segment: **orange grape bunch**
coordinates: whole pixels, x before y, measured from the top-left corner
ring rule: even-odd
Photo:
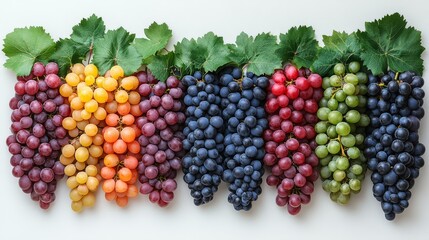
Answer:
[[[105,154],[103,163],[104,165],[101,170],[101,175],[104,180],[102,184],[102,188],[105,193],[105,198],[110,201],[116,201],[117,205],[124,208],[128,203],[129,198],[133,198],[138,195],[137,180],[138,176],[137,171],[138,162],[141,157],[140,153],[141,149],[137,139],[141,135],[141,131],[135,124],[136,117],[141,116],[142,112],[139,107],[140,99],[140,95],[137,91],[139,84],[138,79],[134,76],[124,76],[123,69],[119,66],[114,66],[105,74],[105,81],[108,81],[108,90],[113,91],[113,97],[108,99],[106,106],[107,114],[105,120],[106,125],[101,132],[104,140],[103,149]]]

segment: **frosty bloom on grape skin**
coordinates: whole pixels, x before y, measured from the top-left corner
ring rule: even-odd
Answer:
[[[420,172],[419,169],[425,164],[422,156],[425,152],[425,146],[420,142],[419,137],[420,120],[424,117],[423,100],[425,93],[423,89],[424,79],[420,75],[423,71],[423,60],[420,56],[424,50],[421,39],[421,32],[409,26],[403,16],[396,13],[365,24],[365,31],[357,31],[359,42],[363,50],[362,58],[370,73],[368,87],[369,98],[367,106],[370,111],[371,120],[365,141],[366,147],[365,154],[368,159],[368,168],[372,171],[371,178],[373,185],[373,196],[381,203],[381,207],[386,219],[392,221],[409,206],[409,200],[412,196],[411,191]]]
[[[376,199],[381,202],[381,206],[387,220],[393,220],[396,214],[402,213],[409,205],[409,200],[412,195],[410,190],[414,186],[415,180],[419,175],[419,170],[424,164],[424,160],[421,156],[425,153],[425,148],[423,144],[419,142],[419,137],[418,133],[420,122],[424,115],[424,112],[422,107],[423,103],[424,92],[422,88],[424,82],[423,78],[412,72],[406,72],[399,74],[392,72],[380,77],[370,75],[368,88],[369,92],[368,107],[370,111],[371,122],[365,142],[366,145],[365,154],[368,159],[368,168],[372,171],[371,180],[374,185],[373,190],[373,194]]]
[[[268,78],[264,76],[257,76],[248,71],[244,76],[240,68],[228,68],[221,71],[220,83],[221,87],[220,91],[222,112],[223,119],[226,123],[224,145],[225,143],[224,160],[224,170],[222,179],[229,184],[228,188],[230,192],[228,198],[228,202],[233,204],[235,210],[250,210],[253,202],[257,200],[262,191],[261,185],[264,172],[263,164],[264,150],[263,131],[267,128],[268,124],[266,117],[266,113],[263,106],[265,101],[266,95],[264,89],[268,84]]]

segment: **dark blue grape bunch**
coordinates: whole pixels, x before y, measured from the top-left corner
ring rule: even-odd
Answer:
[[[200,71],[193,74],[183,77],[182,82],[186,89],[184,100],[186,108],[185,114],[187,118],[183,132],[186,137],[183,142],[183,148],[187,153],[183,159],[182,166],[184,174],[184,179],[191,191],[191,195],[194,199],[194,204],[198,206],[212,200],[214,194],[218,189],[223,171],[223,160],[222,153],[224,150],[224,122],[221,116],[221,108],[220,87],[218,83],[218,79],[212,74],[207,74],[203,76]]]
[[[424,117],[423,100],[425,94],[422,88],[424,81],[422,77],[410,72],[398,73],[391,72],[380,77],[370,75],[369,80],[368,91],[369,97],[367,105],[371,122],[365,142],[366,147],[365,154],[368,159],[368,167],[372,172],[371,179],[373,183],[373,194],[376,199],[381,202],[381,206],[387,220],[393,220],[397,214],[402,213],[409,205],[408,201],[411,197],[411,189],[415,183],[415,179],[419,176],[419,170],[424,164],[424,160],[421,156],[425,153],[425,148],[423,144],[419,142],[419,136],[418,132],[420,125],[420,120]]]
[[[264,131],[268,126],[267,116],[264,107],[266,95],[265,89],[269,83],[269,79],[264,76],[259,77],[249,72],[243,78],[241,69],[237,68],[224,70],[220,78],[220,83],[222,87],[220,91],[222,112],[222,117],[226,125],[225,138],[224,165],[223,180],[229,184],[228,188],[230,192],[227,200],[233,205],[236,210],[250,210],[252,206],[252,202],[257,200],[262,191],[260,186],[262,182],[262,177],[264,173],[263,162],[263,158],[265,154],[264,147],[264,142],[262,136]]]

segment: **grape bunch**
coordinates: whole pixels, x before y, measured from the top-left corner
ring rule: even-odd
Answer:
[[[393,220],[397,214],[402,213],[408,206],[411,195],[410,191],[414,184],[415,180],[419,175],[419,170],[424,164],[424,160],[421,156],[425,153],[425,148],[423,144],[419,142],[419,137],[418,133],[420,122],[424,115],[423,104],[423,100],[425,93],[422,88],[424,83],[423,78],[412,72],[408,72],[398,73],[391,72],[380,77],[369,75],[369,80],[368,91],[369,97],[367,106],[370,111],[370,118],[371,122],[365,142],[366,147],[365,154],[368,159],[368,168],[372,171],[371,178],[373,185],[373,194],[376,199],[381,202],[381,207],[387,220]]]
[[[181,100],[183,93],[183,87],[180,81],[174,76],[170,76],[165,82],[157,81],[150,72],[138,72],[137,76],[140,83],[138,90],[142,98],[139,106],[144,116],[137,118],[136,123],[142,134],[138,139],[141,149],[142,156],[138,168],[139,180],[141,184],[140,189],[141,194],[149,194],[149,199],[152,203],[156,203],[162,207],[166,206],[174,199],[174,191],[177,187],[177,183],[175,179],[178,170],[181,169],[181,158],[184,154],[183,149],[183,142],[182,126],[185,122],[184,106]]]
[[[191,75],[187,75],[183,77],[182,82],[186,90],[184,98],[184,103],[186,107],[185,113],[186,117],[185,126],[182,133],[187,137],[183,141],[183,147],[187,154],[183,157],[182,168],[184,174],[183,178],[191,191],[191,195],[194,199],[194,204],[198,206],[212,200],[214,194],[218,189],[224,169],[222,164],[224,163],[222,153],[225,149],[224,144],[224,122],[221,116],[221,102],[219,80],[214,74],[207,74],[203,75],[198,71]]]
[[[106,71],[103,88],[108,90],[111,94],[106,103],[105,107],[107,114],[104,121],[106,126],[102,129],[102,133],[104,141],[103,146],[104,153],[103,164],[100,173],[103,179],[102,188],[105,193],[105,198],[110,201],[115,201],[118,206],[123,207],[127,206],[129,199],[137,197],[138,193],[138,188],[136,185],[138,177],[137,168],[140,155],[140,146],[137,140],[141,133],[135,122],[137,117],[142,115],[139,105],[141,98],[137,90],[139,86],[139,81],[136,76],[128,76],[124,77],[124,71],[121,66],[115,65],[107,73]],[[110,82],[113,84],[104,84]]]
[[[9,152],[13,155],[9,161],[13,167],[12,172],[13,176],[19,178],[19,186],[26,193],[31,195],[32,200],[39,202],[39,206],[43,209],[47,209],[55,199],[55,191],[57,183],[64,175],[64,166],[58,161],[61,151],[61,147],[68,142],[67,131],[61,127],[62,120],[70,115],[70,109],[63,98],[59,93],[59,88],[62,83],[58,75],[58,65],[53,62],[44,65],[37,61],[33,66],[32,70],[29,76],[23,77],[18,77],[18,82],[14,85],[15,95],[10,101],[9,105],[12,110],[11,120],[12,120],[11,128],[12,134],[6,140]]]
[[[69,143],[63,146],[60,158],[61,163],[65,165],[64,173],[68,176],[66,184],[70,190],[71,208],[77,212],[81,212],[84,207],[92,207],[95,203],[95,192],[98,188],[101,178],[99,174],[99,159],[104,155],[103,148],[104,139],[101,130],[105,120],[107,113],[105,109],[105,103],[114,96],[109,92],[113,90],[111,85],[115,83],[109,79],[98,75],[98,68],[92,64],[85,66],[79,63],[71,66],[71,72],[66,75],[65,80],[67,82],[60,87],[60,94],[64,97],[68,99],[68,103],[71,109],[71,114],[62,120],[62,126],[67,130],[70,139]]]
[[[318,107],[318,102],[322,97],[322,78],[317,74],[313,74],[307,69],[298,69],[292,65],[287,65],[284,70],[277,70],[272,76],[268,90],[268,96],[265,108],[268,113],[268,124],[269,128],[264,132],[265,150],[267,153],[264,158],[264,162],[271,170],[270,174],[267,178],[267,184],[277,188],[277,193],[276,202],[278,206],[287,206],[288,213],[295,215],[300,212],[302,204],[306,204],[311,200],[310,195],[314,190],[314,186],[313,182],[318,178],[318,172],[315,168],[318,166],[319,160],[314,153],[316,145],[314,141],[316,134],[314,128],[314,124],[318,121],[316,114]]]
[[[330,198],[334,201],[341,204],[347,204],[352,193],[356,193],[360,191],[361,187],[361,181],[364,179],[366,170],[366,159],[363,152],[365,129],[369,124],[369,117],[365,114],[367,89],[366,85],[368,78],[366,74],[360,71],[360,63],[356,62],[351,62],[348,66],[348,73],[346,73],[346,67],[341,63],[334,65],[334,75],[323,78],[324,97],[319,103],[319,108],[317,115],[320,120],[315,127],[317,133],[316,140],[318,146],[315,151],[320,160],[321,169],[320,174],[323,181],[323,189],[330,194]]]
[[[264,107],[266,93],[264,90],[268,85],[268,78],[264,76],[259,77],[249,72],[243,76],[241,69],[237,68],[226,69],[220,77],[220,83],[222,87],[220,90],[222,114],[223,119],[226,124],[224,143],[225,144],[224,159],[224,170],[222,178],[225,182],[229,183],[229,191],[228,202],[233,204],[235,210],[250,210],[252,206],[252,201],[256,201],[262,190],[260,186],[262,182],[262,177],[264,173],[263,160],[265,153],[264,148],[263,131],[267,128],[268,124]],[[218,158],[219,156],[213,154],[212,158]]]

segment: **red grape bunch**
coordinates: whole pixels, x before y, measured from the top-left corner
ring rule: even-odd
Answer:
[[[316,135],[314,127],[318,120],[316,115],[318,108],[318,101],[323,97],[323,93],[321,89],[322,83],[322,79],[320,75],[311,73],[308,69],[298,69],[292,65],[287,65],[284,70],[277,70],[272,76],[268,90],[268,95],[265,107],[268,114],[268,122],[269,128],[264,132],[265,148],[266,154],[264,158],[264,163],[271,169],[271,173],[267,178],[267,184],[277,188],[276,204],[280,206],[286,206],[289,213],[293,215],[299,213],[302,204],[307,204],[310,200],[310,195],[314,189],[313,183],[318,177],[318,173],[315,169],[320,161],[314,153],[316,145],[314,140]]]

